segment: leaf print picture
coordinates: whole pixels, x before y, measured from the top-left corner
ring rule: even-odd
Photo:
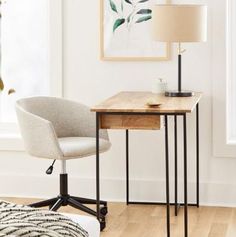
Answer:
[[[106,0],[110,2],[111,11],[113,11],[117,13],[117,17],[118,17],[122,16],[122,18],[117,18],[119,19],[115,20],[113,28],[113,32],[115,32],[118,27],[119,27],[126,22],[127,22],[126,26],[127,26],[129,30],[131,30],[133,25],[147,21],[151,19],[152,18],[151,16],[152,10],[143,8],[144,3],[149,1],[151,0],[141,0],[137,1],[133,0],[121,0],[121,4],[120,13],[117,9],[115,2],[112,0]],[[127,3],[127,6],[125,7],[129,8],[130,12],[125,16],[124,11],[124,7],[126,4],[124,3]]]
[[[168,43],[154,42],[151,37],[150,28],[152,17],[152,6],[156,4],[170,4],[170,0],[101,0],[101,53],[101,60],[120,61],[160,61],[169,60],[170,56],[170,44]]]

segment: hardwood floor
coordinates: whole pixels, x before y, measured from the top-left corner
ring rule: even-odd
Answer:
[[[107,217],[107,228],[102,232],[101,237],[165,237],[165,214],[166,214],[164,206],[149,206],[131,205],[127,207],[124,203],[109,203],[109,213]],[[189,237],[236,237],[236,208],[205,207],[201,207],[198,209],[194,207],[189,207]],[[183,209],[180,210],[178,217],[174,217],[174,211],[172,208],[171,226],[171,230],[172,237],[183,237]],[[4,199],[15,203],[26,204],[35,201],[31,199],[5,198]],[[81,213],[81,212],[70,207],[63,207],[60,211],[72,213]]]

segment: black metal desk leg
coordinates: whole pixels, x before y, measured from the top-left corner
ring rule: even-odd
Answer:
[[[196,109],[196,202],[198,209],[199,207],[199,184],[200,186],[199,181],[199,104],[198,102]]]
[[[184,134],[183,132],[184,140],[184,236],[187,237],[188,237],[188,181],[187,164],[187,127],[186,114],[184,114],[183,117],[183,124]]]
[[[178,151],[177,146],[178,148],[177,138],[178,134],[177,136],[177,115],[175,115],[174,118],[174,139],[175,145],[174,145],[175,162],[174,160],[175,164],[175,216],[179,215],[178,214]]]
[[[96,197],[97,203],[96,207],[97,211],[97,218],[100,223],[100,172],[99,155],[99,130],[100,126],[99,122],[100,118],[100,115],[97,111],[96,116]]]
[[[126,204],[129,205],[129,130],[126,130]]]
[[[166,200],[167,222],[167,237],[170,237],[170,206],[169,189],[169,153],[168,136],[168,117],[169,116],[165,115],[165,149],[166,167]]]

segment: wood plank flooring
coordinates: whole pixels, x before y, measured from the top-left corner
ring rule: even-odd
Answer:
[[[166,213],[164,206],[153,206],[133,205],[127,206],[123,203],[109,203],[109,213],[107,217],[107,228],[102,232],[101,237],[166,237],[165,221]],[[195,207],[189,207],[189,237],[236,237],[236,208],[205,207],[201,207],[198,209]],[[183,209],[180,210],[178,217],[174,217],[174,210],[171,209],[171,237],[183,237]],[[37,200],[30,199],[8,198],[2,198],[15,203],[24,204],[30,203]],[[60,211],[71,213],[81,213],[81,212],[70,207],[63,207]]]

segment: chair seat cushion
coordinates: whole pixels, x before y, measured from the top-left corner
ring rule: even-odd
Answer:
[[[96,153],[96,138],[90,137],[63,137],[65,138],[60,138],[58,139],[61,150],[63,154],[62,160],[63,159],[72,159],[81,158],[93,155],[97,154]],[[110,142],[104,139],[99,139],[100,154],[101,153],[107,151],[111,146]]]

